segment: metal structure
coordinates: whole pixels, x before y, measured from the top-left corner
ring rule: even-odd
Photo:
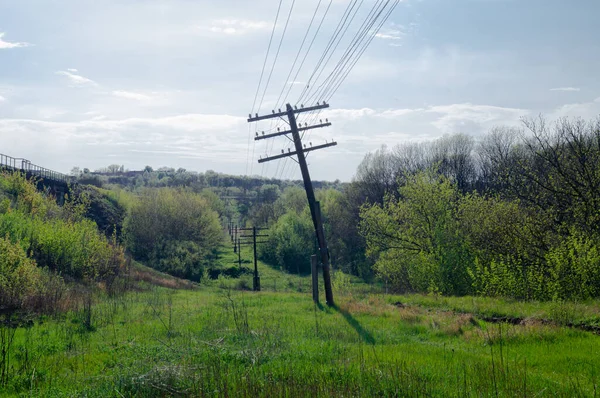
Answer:
[[[0,154],[0,168],[12,171],[20,171],[24,172],[29,176],[33,176],[38,177],[49,182],[53,182],[68,185],[72,180],[71,176],[61,173],[33,164],[29,160],[22,158],[16,158],[2,154]]]

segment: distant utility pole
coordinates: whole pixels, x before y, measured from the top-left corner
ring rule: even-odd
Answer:
[[[254,263],[253,291],[260,291],[260,278],[258,273],[257,260],[257,244],[268,243],[266,242],[257,242],[256,237],[267,237],[270,235],[261,234],[263,235],[257,234],[257,231],[264,230],[267,228],[260,228],[254,227],[252,228],[240,228],[240,231],[252,231],[252,235],[242,235],[240,234],[239,238],[252,238],[252,242],[244,242],[239,244],[253,245]],[[237,252],[241,251],[239,248]]]
[[[334,302],[331,284],[328,249],[323,228],[319,204],[316,200],[306,160],[305,153],[312,151],[337,145],[337,141],[316,146],[311,145],[308,147],[302,143],[299,132],[317,128],[326,127],[332,125],[328,121],[312,126],[298,127],[296,118],[296,114],[324,109],[330,106],[325,103],[306,108],[294,108],[289,104],[286,105],[286,111],[273,112],[269,115],[259,116],[257,114],[253,117],[249,114],[248,123],[262,120],[287,116],[290,130],[275,132],[277,133],[259,135],[256,133],[255,140],[260,140],[283,135],[287,136],[291,134],[293,139],[295,150],[273,156],[264,158],[261,157],[258,162],[261,163],[292,156],[297,155],[298,161],[302,175],[316,236],[319,246],[319,253],[323,271],[323,276],[325,288],[326,301],[329,306],[333,306]]]
[[[236,237],[237,244],[238,262],[238,266],[241,270],[241,261],[242,263],[241,256],[241,240],[239,236]]]
[[[237,251],[237,243],[238,237],[237,239],[238,233],[238,227],[236,224],[234,231],[234,235],[232,235],[232,239],[234,244],[233,246],[234,252],[235,254]]]

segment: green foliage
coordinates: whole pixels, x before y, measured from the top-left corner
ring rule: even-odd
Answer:
[[[541,324],[540,319],[551,319],[561,324],[575,323],[583,314],[598,316],[598,302],[585,305],[522,302],[478,297],[446,298],[432,295],[384,296],[373,294],[339,298],[335,308],[315,306],[309,293],[222,291],[218,287],[204,286],[194,290],[171,290],[156,288],[115,297],[98,297],[91,306],[92,329],[86,329],[85,313],[80,310],[10,331],[10,344],[1,345],[11,362],[0,380],[0,395],[58,397],[156,397],[171,396],[292,397],[309,395],[316,397],[460,397],[551,396],[568,397],[593,396],[598,387],[597,370],[600,366],[600,342],[594,334],[556,325]],[[529,320],[523,325],[492,324],[483,317],[508,316]],[[243,279],[237,282],[238,289],[248,288]],[[0,342],[7,334],[0,324]],[[218,281],[225,285],[234,281]]]
[[[269,229],[269,235],[267,243],[259,246],[259,258],[264,261],[272,265],[276,265],[289,272],[305,274],[311,271],[310,259],[311,255],[315,253],[315,241],[314,228],[308,211],[299,214],[294,211],[290,211],[278,219],[275,225]]]
[[[600,296],[600,240],[596,236],[585,234],[580,231],[573,229],[568,237],[550,249],[546,255],[546,258],[550,272],[550,286],[554,299],[567,298],[585,300]]]
[[[211,208],[221,216],[225,213],[225,205],[219,197],[214,191],[207,189],[203,189],[200,194],[207,202]]]
[[[13,243],[8,239],[4,238],[0,238],[0,310],[8,308],[20,308],[25,306],[25,301],[36,294],[40,289],[40,284],[42,279],[41,272],[32,259],[28,258],[23,248],[18,244]]]
[[[387,196],[383,204],[365,205],[361,211],[361,223],[360,228],[367,240],[369,254],[377,258],[375,270],[399,290],[408,291],[439,292],[445,294],[468,294],[471,289],[469,267],[471,263],[471,254],[467,248],[457,219],[459,195],[458,191],[450,181],[430,170],[407,177],[407,184],[399,189],[400,199]]]
[[[159,270],[179,276],[196,280],[202,275],[206,260],[214,253],[222,239],[222,234],[217,213],[211,207],[207,199],[188,190],[163,188],[145,190],[140,197],[138,202],[131,208],[125,223],[125,238],[128,248],[136,259],[146,262],[150,266]]]
[[[376,258],[375,268],[380,276],[401,291],[436,292],[459,295],[474,293],[490,296],[507,296],[524,299],[550,300],[573,299],[587,299],[599,296],[600,276],[599,240],[597,236],[572,227],[567,234],[549,228],[549,221],[538,210],[523,206],[519,202],[476,194],[462,194],[446,179],[430,171],[407,177],[405,185],[399,189],[399,199],[387,197],[383,205],[364,206],[361,213],[361,229],[367,240],[369,253]]]
[[[103,232],[108,238],[115,234],[119,240],[122,235],[122,230],[126,212],[126,206],[118,199],[125,196],[120,193],[113,193],[112,191],[99,189],[92,186],[79,185],[73,188],[73,195],[85,208],[84,214],[88,219],[92,220],[96,223],[99,230]]]
[[[52,302],[51,297],[43,297],[47,289],[61,284],[61,281],[42,269],[51,271],[66,278],[88,283],[101,282],[109,286],[124,265],[124,254],[117,244],[114,236],[110,239],[101,234],[93,221],[83,218],[89,206],[89,197],[85,195],[75,195],[61,207],[57,205],[55,200],[37,191],[35,183],[26,179],[23,175],[17,173],[9,174],[0,174],[0,194],[4,196],[0,213],[0,235],[2,239],[0,254],[3,262],[0,274],[4,291],[15,308],[30,307],[34,300]],[[37,303],[38,308],[47,307],[44,303]],[[13,289],[18,286],[18,295]]]

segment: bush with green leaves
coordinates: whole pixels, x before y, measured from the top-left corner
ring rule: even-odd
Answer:
[[[40,289],[41,279],[41,271],[33,260],[27,256],[25,250],[18,244],[12,243],[8,238],[0,238],[0,313],[7,310],[22,308],[25,304],[26,300],[37,293]]]
[[[277,266],[289,272],[304,274],[311,272],[310,256],[315,253],[315,241],[314,228],[307,208],[304,212],[298,213],[292,210],[281,216],[273,226],[269,229],[267,243],[259,246],[259,258],[269,264]]]
[[[564,225],[559,230],[550,228],[553,222],[544,212],[515,200],[503,199],[495,195],[463,194],[446,178],[432,170],[408,176],[397,197],[387,196],[383,204],[366,205],[362,207],[360,228],[367,241],[368,253],[376,259],[375,271],[399,291],[437,292],[454,295],[473,294],[542,300],[587,299],[600,296],[600,239],[593,233]]]
[[[214,255],[223,237],[217,213],[206,198],[189,190],[183,189],[160,188],[144,190],[137,202],[133,204],[125,221],[124,231],[127,248],[137,260],[141,261],[154,268],[177,276],[194,280],[199,280],[209,259]]]
[[[15,244],[19,244],[28,255],[37,262],[38,266],[46,268],[63,276],[86,282],[101,281],[111,283],[124,265],[124,254],[117,244],[99,232],[96,223],[82,217],[83,209],[76,209],[77,205],[70,204],[61,208],[55,205],[52,198],[44,199],[41,193],[33,191],[33,197],[19,195],[15,203],[0,215],[0,235],[5,237]]]
[[[458,221],[459,190],[447,179],[431,170],[406,177],[407,183],[399,189],[400,200],[388,195],[382,204],[366,205],[362,208],[360,230],[367,240],[368,254],[377,258],[374,268],[377,272],[399,290],[404,291],[438,292],[445,294],[467,294],[472,292],[472,283],[469,268],[472,263],[472,255],[467,246]]]
[[[17,173],[1,173],[0,178],[0,234],[2,240],[0,247],[0,256],[2,263],[0,270],[2,297],[9,301],[14,308],[30,307],[33,301],[37,301],[37,309],[49,307],[43,302],[55,302],[50,297],[43,297],[49,286],[57,286],[62,284],[62,277],[87,284],[101,282],[107,286],[111,284],[124,265],[124,252],[116,243],[116,238],[109,239],[100,232],[94,222],[84,218],[89,202],[85,196],[69,198],[63,206],[59,206],[54,198],[38,191],[35,182],[27,180],[24,175]]]

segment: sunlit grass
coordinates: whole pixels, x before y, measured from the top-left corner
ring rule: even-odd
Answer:
[[[337,307],[314,306],[309,293],[237,291],[202,285],[194,290],[172,290],[157,288],[143,292],[131,292],[119,298],[101,298],[92,309],[92,330],[82,326],[82,312],[72,312],[59,319],[48,319],[30,328],[18,328],[11,349],[10,376],[2,389],[4,395],[65,396],[344,396],[484,396],[507,395],[530,396],[594,396],[600,365],[600,338],[590,333],[563,327],[532,322],[522,325],[492,324],[429,302],[427,297],[410,296],[415,305],[398,305],[398,298],[379,294],[337,294]]]

